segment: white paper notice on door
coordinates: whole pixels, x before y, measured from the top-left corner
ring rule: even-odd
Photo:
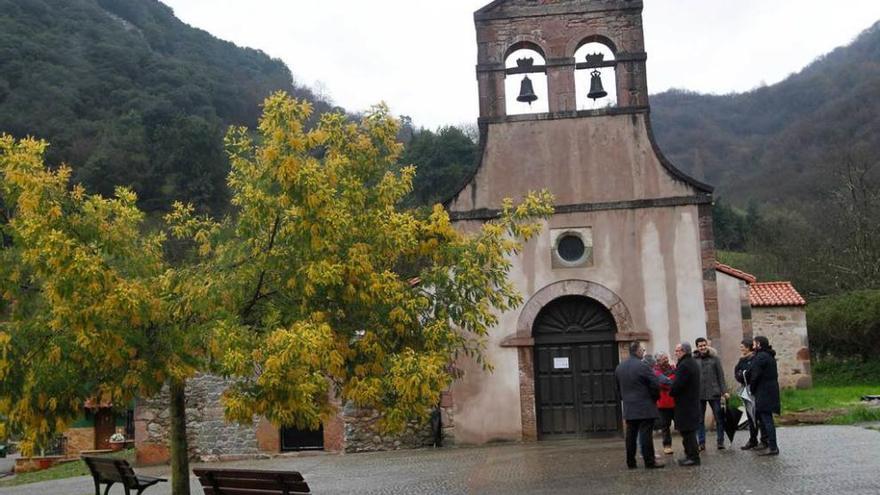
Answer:
[[[569,364],[569,358],[565,357],[555,357],[553,360],[553,365],[554,369],[569,369],[570,365]]]

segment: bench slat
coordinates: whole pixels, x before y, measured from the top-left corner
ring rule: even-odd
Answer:
[[[280,490],[281,486],[285,486],[292,491],[309,491],[308,485],[302,481],[290,481],[280,482],[279,480],[263,479],[220,478],[215,476],[214,481],[219,488],[223,489],[228,488],[246,488],[256,490]],[[213,483],[207,478],[201,478],[203,486],[213,486]]]
[[[279,476],[296,481],[303,481],[304,479],[300,473],[296,471],[262,470],[232,469],[212,468],[194,468],[193,471],[197,476],[210,473],[219,478],[237,478],[260,479],[278,479]]]

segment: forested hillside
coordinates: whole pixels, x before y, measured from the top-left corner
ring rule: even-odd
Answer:
[[[763,277],[791,278],[806,295],[816,297],[855,290],[880,288],[880,23],[876,23],[849,45],[834,50],[778,84],[739,94],[716,96],[672,91],[652,96],[653,121],[660,147],[678,166],[717,187],[715,225],[717,247],[742,252],[728,260]]]
[[[777,204],[795,200],[814,200],[828,192],[833,166],[843,150],[857,150],[880,157],[880,22],[862,33],[850,46],[838,48],[780,83],[743,93],[717,96],[675,91],[651,96],[652,116],[658,141],[667,156],[681,168],[717,187],[717,194],[737,204],[745,205],[750,199]]]
[[[254,49],[241,48],[180,22],[166,5],[154,0],[0,0],[0,130],[19,137],[33,135],[50,141],[49,164],[68,163],[75,169],[75,179],[91,189],[108,195],[116,184],[131,185],[141,197],[141,205],[148,210],[165,209],[172,199],[188,199],[211,211],[222,209],[226,201],[224,182],[228,166],[221,140],[229,124],[254,126],[264,97],[279,88],[315,102],[318,112],[329,109],[306,88],[295,86],[290,70],[282,62]]]

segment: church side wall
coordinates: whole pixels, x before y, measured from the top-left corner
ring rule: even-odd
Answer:
[[[734,377],[733,370],[740,357],[739,345],[744,336],[743,299],[743,288],[747,285],[744,281],[721,272],[716,272],[718,292],[719,320],[720,320],[721,338],[719,342],[713,341],[713,346],[720,351],[726,379],[729,387],[734,390],[737,384]],[[748,304],[747,298],[744,303]]]

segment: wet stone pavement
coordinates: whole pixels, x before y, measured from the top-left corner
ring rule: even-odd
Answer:
[[[216,464],[212,466],[264,469],[287,469],[301,471],[315,494],[510,494],[523,493],[546,494],[699,494],[703,495],[744,494],[880,494],[880,432],[859,427],[839,426],[779,428],[781,455],[777,457],[761,457],[738,449],[747,438],[737,437],[732,448],[718,452],[712,445],[704,454],[702,467],[684,468],[672,464],[682,449],[676,442],[676,456],[664,456],[668,468],[660,470],[626,470],[622,440],[570,440],[524,444],[502,444],[485,447],[458,448],[343,455],[321,454]],[[0,495],[54,493],[81,495],[94,494],[91,478],[75,478],[16,487],[0,488]],[[171,492],[167,483],[147,489],[145,495],[167,495]],[[153,475],[167,474],[167,467],[138,470]],[[203,493],[196,480],[192,479],[194,495]],[[117,484],[110,493],[122,494],[123,490]]]

